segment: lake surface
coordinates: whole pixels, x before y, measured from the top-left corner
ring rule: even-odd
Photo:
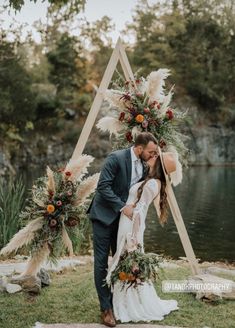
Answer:
[[[204,261],[206,260],[211,261],[222,260],[235,261],[235,167],[191,167],[184,171],[184,177],[182,183],[174,189],[175,195],[191,241],[196,257]],[[177,258],[185,255],[174,221],[170,214],[168,222],[163,229],[158,222],[157,216],[154,207],[151,207],[147,218],[145,236],[145,252],[149,251],[162,253],[173,258]]]
[[[230,262],[235,261],[235,167],[191,167],[184,171],[184,177],[182,183],[174,189],[175,195],[191,241],[196,257],[206,261],[227,260]],[[173,258],[177,258],[185,255],[173,218],[169,216],[168,222],[163,229],[158,222],[155,208],[151,207],[148,214],[145,235],[145,251],[161,253]],[[24,180],[28,188],[32,188],[32,182],[35,177],[35,171],[24,172]],[[37,171],[37,177],[45,174],[44,169]]]

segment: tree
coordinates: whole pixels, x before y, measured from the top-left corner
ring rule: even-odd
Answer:
[[[50,68],[49,79],[56,87],[57,93],[57,98],[62,109],[68,107],[78,110],[79,101],[77,95],[82,93],[82,90],[85,86],[87,82],[86,66],[86,62],[85,58],[81,55],[82,47],[76,36],[71,36],[66,32],[61,34],[56,44],[55,48],[47,53],[47,57],[50,64]],[[82,111],[81,109],[80,115]]]
[[[8,125],[12,124],[20,128],[24,127],[27,121],[33,120],[35,116],[35,107],[36,109],[35,97],[32,91],[31,85],[32,81],[30,74],[21,63],[22,58],[20,56],[16,46],[15,42],[11,42],[6,39],[6,34],[1,34],[0,51],[0,100],[1,104],[0,121]]]
[[[62,8],[63,6],[68,5],[70,9],[70,11],[74,11],[78,12],[82,9],[84,8],[85,0],[48,0],[49,4],[51,4],[57,6],[58,8]],[[21,9],[25,4],[25,0],[9,0],[8,6],[9,6],[16,10],[16,11],[20,11]],[[32,3],[32,1],[36,4],[37,0],[30,0]]]
[[[234,4],[232,1],[212,0],[208,1],[202,0],[191,0],[177,1],[175,0],[150,6],[145,2],[137,7],[133,24],[129,26],[129,30],[134,31],[136,36],[136,41],[132,58],[133,62],[136,67],[143,66],[143,73],[148,74],[151,70],[166,66],[171,69],[174,76],[174,80],[180,88],[181,92],[190,94],[204,109],[220,109],[228,100],[231,101],[234,93],[235,71],[235,59],[234,55],[235,39],[235,29],[234,25],[235,17]]]

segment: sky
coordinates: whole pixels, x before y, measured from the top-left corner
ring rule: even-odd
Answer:
[[[110,17],[115,25],[115,31],[111,33],[111,36],[114,44],[116,42],[119,36],[121,31],[124,29],[126,22],[131,22],[134,9],[139,0],[87,0],[84,14],[86,18],[89,22],[93,22],[101,18],[105,15]],[[39,0],[35,3],[28,0],[25,0],[25,3],[20,12],[15,13],[14,10],[6,11],[0,16],[4,19],[3,26],[8,27],[15,20],[19,22],[28,24],[28,27],[25,27],[25,29],[32,30],[32,26],[33,22],[40,19],[45,23],[46,13],[48,2]],[[0,0],[0,5],[4,4],[6,0]],[[37,41],[38,36],[34,33],[34,37]],[[150,0],[148,1],[152,2],[155,0]]]

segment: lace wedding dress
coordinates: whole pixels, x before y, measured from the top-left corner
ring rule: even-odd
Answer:
[[[160,300],[152,283],[145,282],[137,287],[124,288],[123,290],[121,287],[121,282],[117,281],[114,285],[113,290],[113,308],[116,319],[122,322],[130,322],[159,320],[163,320],[165,315],[169,314],[170,312],[178,309],[177,301],[173,300]],[[143,241],[145,226],[145,221],[149,205],[157,195],[159,191],[158,182],[154,179],[150,179],[145,185],[140,199],[134,211],[133,217],[132,221],[123,214],[121,214],[118,233],[117,244],[117,250],[110,264],[106,280],[110,283],[110,277],[112,272],[117,266],[120,256],[126,248],[131,251],[138,241],[142,245],[142,249],[144,252],[144,246]],[[126,204],[134,204],[137,198],[137,191],[142,182],[139,182],[131,187],[128,199]]]

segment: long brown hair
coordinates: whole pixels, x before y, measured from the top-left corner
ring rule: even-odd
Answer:
[[[145,184],[151,179],[157,179],[161,181],[160,196],[160,204],[159,202],[160,208],[160,216],[159,220],[161,225],[165,225],[163,224],[166,223],[168,215],[167,206],[167,195],[165,190],[166,188],[166,181],[165,177],[161,163],[160,157],[159,155],[152,170],[147,176],[145,180],[143,182],[138,189],[137,194],[137,200],[135,204],[137,204],[141,197],[143,190]]]

